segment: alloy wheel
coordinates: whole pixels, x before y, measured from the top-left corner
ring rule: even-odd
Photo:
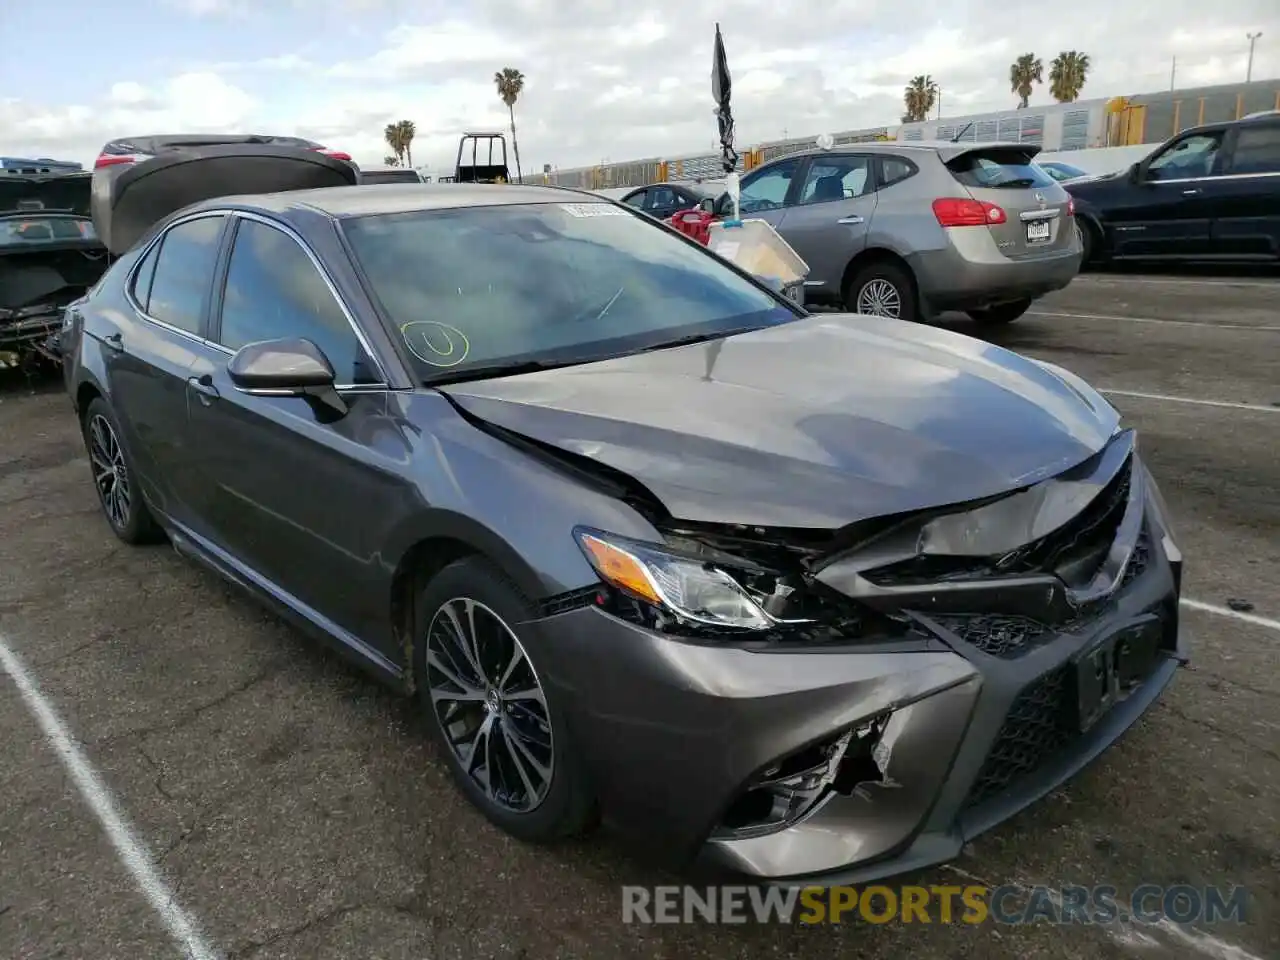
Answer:
[[[902,311],[902,301],[900,293],[892,283],[882,278],[874,278],[863,285],[857,296],[856,305],[856,312],[862,314],[900,319]]]
[[[89,424],[89,452],[95,485],[104,510],[110,523],[117,529],[124,529],[129,521],[132,502],[128,471],[122,447],[110,421],[102,415],[94,415]]]
[[[530,813],[547,797],[554,772],[554,742],[545,693],[525,649],[510,627],[490,608],[470,598],[455,598],[442,605],[431,620],[426,640],[426,686],[444,737],[465,774],[481,789],[488,800],[514,813]]]

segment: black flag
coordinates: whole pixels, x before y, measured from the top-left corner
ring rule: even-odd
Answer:
[[[731,79],[719,24],[716,23],[712,76],[713,99],[715,100],[725,173],[735,171],[738,160],[738,156],[734,148],[734,124],[730,107],[731,87]]]

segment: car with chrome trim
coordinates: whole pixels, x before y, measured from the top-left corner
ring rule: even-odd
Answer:
[[[1150,707],[1188,657],[1178,609],[1183,563],[1166,508],[1132,431],[1103,397],[1072,372],[951,331],[883,317],[808,313],[707,249],[628,206],[582,191],[540,186],[467,184],[360,187],[351,167],[309,151],[244,143],[142,162],[98,199],[97,230],[117,259],[96,289],[71,307],[64,335],[66,383],[107,525],[128,544],[167,540],[417,702],[460,791],[497,826],[524,840],[550,842],[608,823],[684,869],[778,884],[859,882],[935,864],[1066,780],[1105,750]]]

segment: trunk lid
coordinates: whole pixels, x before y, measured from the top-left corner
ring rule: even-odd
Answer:
[[[233,143],[174,148],[137,164],[101,167],[93,172],[91,206],[94,227],[109,251],[116,256],[128,251],[157,223],[192,204],[216,198],[359,184],[359,172],[353,164],[307,148],[257,143]]]
[[[65,174],[52,174],[45,176],[0,176],[0,216],[32,213],[37,215],[42,212],[50,213],[71,214],[84,217],[90,217],[90,190],[91,174],[78,172]]]
[[[1033,144],[977,144],[944,154],[944,162],[952,175],[974,200],[999,207],[1005,215],[997,220],[988,217],[988,229],[1002,254],[1010,259],[1028,259],[1068,250],[1074,239],[1069,195],[1051,176],[1032,162],[1041,149]]]

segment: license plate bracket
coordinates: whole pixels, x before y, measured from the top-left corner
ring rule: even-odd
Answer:
[[[1158,655],[1163,633],[1162,622],[1158,616],[1152,614],[1127,624],[1096,639],[1074,658],[1077,717],[1078,728],[1083,732],[1089,729],[1135,686],[1147,677]]]
[[[1026,239],[1028,243],[1044,243],[1050,241],[1050,223],[1048,219],[1041,219],[1028,221],[1025,225],[1026,235]]]

